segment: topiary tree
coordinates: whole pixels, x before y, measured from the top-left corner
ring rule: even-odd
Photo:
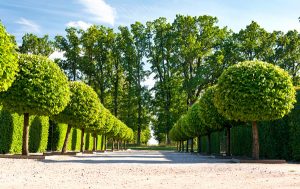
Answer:
[[[285,70],[271,64],[259,61],[246,61],[230,67],[222,73],[218,81],[214,101],[214,103],[221,114],[230,120],[251,121],[252,123],[252,130],[253,140],[252,155],[254,159],[259,159],[259,145],[257,125],[257,121],[280,119],[292,109],[295,102],[295,90],[293,86],[291,78]]]
[[[81,143],[81,153],[83,150],[83,143],[84,129],[94,124],[95,121],[97,121],[97,116],[99,115],[101,104],[95,91],[89,86],[83,83],[84,82],[75,81],[69,83],[71,95],[70,94],[71,98],[70,102],[64,110],[59,114],[52,118],[58,122],[68,124],[68,127],[64,143],[62,150],[62,155],[66,152],[69,135],[72,127],[78,128],[82,130]]]
[[[28,155],[28,139],[29,119],[29,115],[49,116],[52,115],[57,114],[65,108],[70,99],[70,93],[67,78],[59,67],[55,63],[43,56],[31,55],[25,55],[19,54],[19,61],[20,71],[11,87],[5,92],[0,93],[0,99],[4,106],[11,111],[16,112],[20,114],[24,114],[24,123],[23,136],[22,155]]]
[[[218,130],[222,129],[226,124],[226,119],[221,115],[219,113],[214,105],[213,101],[216,89],[214,85],[211,87],[207,88],[199,100],[198,116],[203,124],[203,128],[204,132],[208,135],[208,152],[210,155],[211,151],[211,133]]]
[[[15,79],[17,71],[18,71],[18,60],[16,50],[15,52],[16,46],[13,37],[8,34],[5,29],[5,28],[0,21],[0,92],[5,91],[10,87]]]
[[[190,131],[193,135],[193,136],[197,137],[197,145],[198,143],[197,152],[200,153],[201,151],[201,136],[205,134],[204,127],[203,123],[202,122],[199,113],[200,106],[199,101],[196,101],[189,109],[187,113],[187,119],[189,124],[190,130]]]

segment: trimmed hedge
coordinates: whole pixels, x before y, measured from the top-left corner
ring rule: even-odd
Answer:
[[[22,145],[23,121],[23,116],[16,113],[11,113],[5,110],[0,107],[0,153],[21,153]],[[30,125],[29,132],[29,152],[43,152],[47,149],[48,135],[49,121],[48,117],[44,116],[30,116],[30,120],[29,125]]]
[[[63,146],[64,141],[67,129],[67,125],[65,124],[60,124],[62,123],[57,124],[51,121],[51,125],[49,128],[49,133],[47,150],[50,151],[61,151]],[[68,151],[79,151],[80,149],[81,130],[79,129],[72,128],[70,134],[70,136],[67,148]],[[85,133],[84,144],[84,149],[87,150],[92,150],[93,148],[93,138],[91,133]],[[98,139],[97,150],[100,150],[101,146],[101,142],[102,137],[98,134]]]
[[[300,104],[300,91],[298,88],[297,93],[297,102],[292,112],[283,118],[278,120],[272,121],[259,122],[258,125],[259,132],[260,154],[260,158],[274,159],[278,159],[295,160],[300,161]],[[252,151],[252,133],[251,126],[248,122],[247,124],[236,126],[231,129],[231,151],[232,155],[237,156],[244,156],[251,157]],[[214,132],[211,137],[212,143],[212,153],[218,153],[218,147],[220,150],[220,146],[225,145],[226,147],[226,140],[222,140],[226,132],[223,131],[219,132]],[[202,152],[207,152],[207,137],[202,137]]]

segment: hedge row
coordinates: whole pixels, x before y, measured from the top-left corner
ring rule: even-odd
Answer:
[[[45,116],[30,116],[29,143],[29,152],[45,152],[46,150],[51,151],[61,151],[63,144],[67,128],[67,124],[56,124],[50,121],[51,125],[49,127],[49,118]],[[23,121],[24,120],[23,116],[16,113],[11,113],[5,110],[0,107],[0,153],[10,153],[14,154],[17,153],[21,153],[22,147],[22,143]],[[68,150],[76,151],[80,151],[80,144],[81,130],[72,128],[71,133],[70,141],[68,144]],[[85,133],[85,143],[84,150],[93,150],[93,138],[90,133]],[[101,149],[102,136],[98,135],[97,146],[97,150]]]
[[[23,116],[16,113],[11,113],[5,110],[0,107],[0,153],[21,153],[22,145],[23,120]],[[29,148],[30,152],[42,152],[46,151],[47,146],[48,136],[49,121],[48,117],[42,116],[30,116],[30,123],[29,121],[30,126],[29,135]]]
[[[64,141],[67,130],[67,124],[60,124],[62,123],[57,124],[53,122],[52,121],[49,130],[48,143],[47,150],[50,151],[61,151],[63,146]],[[67,150],[72,151],[79,151],[80,149],[81,130],[79,129],[72,128],[71,131],[70,136],[70,140],[68,143]],[[91,134],[92,133],[85,133],[84,144],[84,149],[87,150],[92,150],[93,148],[93,138]],[[98,139],[97,140],[97,150],[100,150],[102,140],[102,136],[101,135],[97,135]]]
[[[286,116],[282,119],[274,121],[266,122],[260,122],[258,127],[259,129],[260,155],[262,158],[279,159],[295,160],[300,161],[300,96],[300,92],[298,89],[297,94],[297,102],[294,108],[291,113]],[[232,155],[239,156],[245,156],[250,157],[252,152],[252,133],[250,124],[243,124],[245,125],[236,126],[231,129],[231,151]],[[226,147],[226,140],[225,131],[220,131],[212,133],[211,140],[212,153],[217,154],[221,154],[224,144]],[[202,137],[202,151],[207,153],[207,137]]]

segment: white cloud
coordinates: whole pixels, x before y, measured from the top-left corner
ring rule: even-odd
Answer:
[[[17,21],[15,22],[21,25],[21,29],[23,32],[38,33],[40,32],[40,26],[34,22],[30,20],[23,18],[21,18]]]
[[[64,52],[58,51],[54,51],[49,57],[49,59],[53,60],[58,59],[64,59]]]
[[[70,22],[69,22],[65,25],[68,27],[72,27],[79,28],[85,30],[86,30],[93,24],[82,21],[72,21]]]
[[[99,22],[110,23],[108,24],[114,25],[116,14],[116,10],[108,4],[104,1],[106,0],[78,0],[80,4],[81,4],[85,7],[85,11],[90,14],[94,16],[93,20],[97,21],[95,22]]]

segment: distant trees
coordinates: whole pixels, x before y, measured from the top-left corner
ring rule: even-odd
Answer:
[[[53,42],[49,40],[49,39],[48,35],[44,35],[43,37],[39,37],[33,34],[26,33],[22,38],[22,44],[19,48],[19,52],[25,54],[31,54],[40,55],[48,57],[54,52],[54,49]]]

